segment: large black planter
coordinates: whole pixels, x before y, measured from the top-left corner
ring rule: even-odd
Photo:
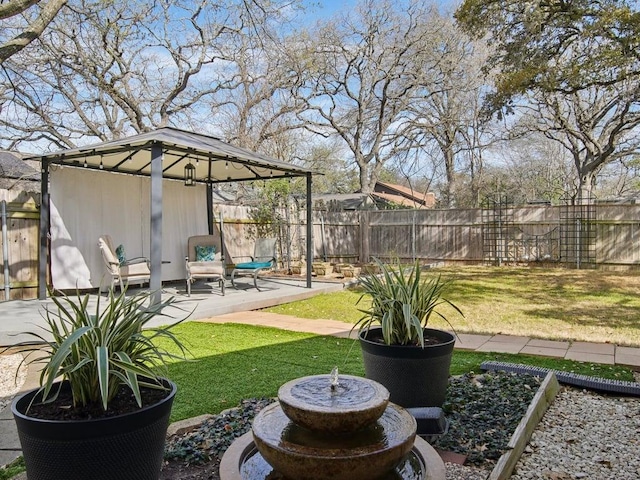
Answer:
[[[390,391],[390,401],[406,408],[421,407],[441,407],[446,397],[450,366],[456,337],[446,331],[434,329],[424,329],[425,336],[435,337],[442,342],[434,345],[416,346],[388,345],[369,339],[381,337],[381,328],[376,328],[361,331],[359,336],[362,349],[366,377],[376,381],[385,386]]]
[[[176,384],[165,379],[164,384],[171,389],[170,394],[157,404],[145,407],[135,412],[107,418],[72,421],[54,421],[31,418],[24,413],[38,390],[33,390],[15,398],[12,404],[12,411],[17,427],[29,480],[158,480],[162,464],[165,439],[172,405],[176,392]]]

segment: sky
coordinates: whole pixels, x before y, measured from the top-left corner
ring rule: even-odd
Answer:
[[[328,18],[337,12],[353,10],[357,4],[359,0],[304,0],[308,10],[306,17],[310,20],[322,18]],[[456,6],[460,4],[462,0],[433,0],[434,3],[440,6],[443,11],[449,10],[453,11]]]

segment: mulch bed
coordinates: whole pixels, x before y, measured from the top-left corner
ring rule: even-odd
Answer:
[[[164,465],[159,480],[216,480],[220,480],[219,471],[219,460],[212,460],[201,465],[187,465],[180,462],[169,462]]]

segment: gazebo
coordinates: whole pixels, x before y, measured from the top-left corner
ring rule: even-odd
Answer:
[[[149,219],[150,223],[149,231],[150,235],[149,255],[151,271],[150,288],[154,293],[154,301],[159,301],[162,282],[161,273],[163,232],[162,228],[163,208],[163,181],[167,179],[183,182],[187,186],[206,185],[207,218],[209,233],[213,234],[214,224],[212,198],[214,185],[221,183],[300,177],[306,177],[307,206],[306,224],[306,258],[307,264],[306,287],[311,288],[311,265],[313,256],[311,241],[311,193],[312,171],[228,144],[214,137],[168,127],[122,139],[32,157],[28,159],[41,161],[41,182],[42,202],[40,223],[39,276],[38,298],[46,298],[47,267],[49,258],[48,243],[51,209],[50,198],[50,173],[52,168],[74,168],[128,175],[150,177]]]

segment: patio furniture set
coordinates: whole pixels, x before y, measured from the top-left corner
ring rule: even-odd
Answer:
[[[251,260],[237,263],[226,263],[220,237],[215,235],[196,235],[188,238],[187,247],[187,255],[185,259],[187,296],[191,296],[191,286],[197,279],[205,279],[218,283],[221,293],[225,295],[225,287],[227,267],[232,267],[230,278],[233,287],[237,289],[236,276],[252,276],[255,289],[260,290],[257,281],[259,273],[274,268],[276,259],[276,238],[257,238],[254,247],[254,255],[245,257],[235,257],[234,260],[247,258]],[[107,271],[111,277],[111,290],[118,284],[122,290],[126,283],[144,283],[150,280],[151,273],[148,259],[143,257],[127,259],[122,244],[115,248],[110,235],[101,235],[98,242]]]

